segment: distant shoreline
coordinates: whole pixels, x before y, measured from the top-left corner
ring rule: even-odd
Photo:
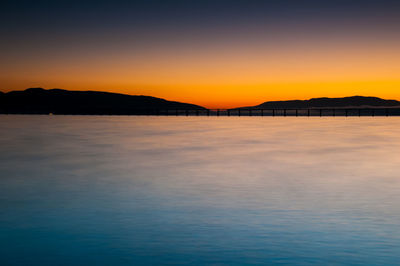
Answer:
[[[400,102],[395,100],[387,100],[376,97],[354,96],[339,98],[315,98],[307,100],[269,101],[255,106],[226,109],[208,109],[198,105],[167,100],[150,96],[122,94],[98,91],[72,91],[57,89],[30,88],[23,91],[13,91],[5,93],[0,93],[0,114],[19,114],[46,115],[50,114],[61,115],[124,115],[189,116],[396,116],[400,115]]]
[[[329,116],[334,117],[361,117],[369,116],[373,117],[392,116],[400,116],[400,107],[395,108],[320,108],[298,109],[216,109],[194,110],[189,109],[183,110],[176,109],[158,110],[143,110],[142,112],[132,113],[53,113],[43,113],[8,113],[0,112],[1,115],[49,115],[84,116],[153,116],[162,117],[160,116],[171,117],[193,116],[202,117],[283,117],[325,117]]]

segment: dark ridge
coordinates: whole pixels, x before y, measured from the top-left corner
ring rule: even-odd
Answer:
[[[352,96],[351,97],[335,98],[329,98],[325,97],[321,98],[314,98],[307,100],[300,100],[278,101],[268,101],[256,106],[234,108],[237,109],[286,109],[292,109],[327,108],[358,108],[389,107],[393,107],[400,106],[400,102],[395,100],[387,100],[376,97]]]
[[[0,93],[0,113],[19,114],[89,114],[93,115],[100,114],[122,115],[139,114],[151,114],[159,110],[206,110],[206,108],[196,105],[172,101],[168,101],[164,99],[148,96],[135,96],[123,94],[95,91],[71,91],[59,89],[54,89],[46,90],[42,88],[30,88],[23,91],[13,91],[6,93]]]

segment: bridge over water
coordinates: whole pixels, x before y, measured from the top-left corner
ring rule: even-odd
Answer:
[[[313,108],[311,109],[217,109],[195,110],[153,110],[148,112],[144,112],[143,114],[165,116],[285,116],[322,116],[345,116],[343,117],[352,116],[400,116],[400,108]]]

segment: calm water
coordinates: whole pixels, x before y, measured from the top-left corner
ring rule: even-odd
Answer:
[[[396,117],[303,118],[287,117],[155,117],[47,116],[0,116],[0,265],[134,265],[183,264],[293,264],[300,265],[353,264],[385,265],[400,264],[400,120]]]

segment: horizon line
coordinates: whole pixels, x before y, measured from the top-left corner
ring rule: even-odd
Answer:
[[[99,92],[104,93],[117,94],[131,96],[139,96],[150,97],[176,102],[192,104],[200,106],[211,110],[215,109],[216,110],[225,110],[239,108],[245,108],[249,107],[249,108],[269,102],[274,102],[297,101],[306,101],[314,99],[324,99],[322,98],[331,99],[339,99],[355,97],[376,98],[389,101],[391,100],[400,101],[400,99],[392,99],[375,96],[369,95],[363,95],[355,94],[357,95],[339,96],[334,97],[324,96],[315,97],[299,98],[285,98],[278,100],[263,100],[260,102],[253,105],[245,105],[234,107],[220,107],[222,106],[217,107],[213,105],[207,106],[209,105],[200,104],[189,101],[191,100],[186,101],[170,99],[165,97],[160,97],[152,95],[138,94],[132,94],[128,93],[111,91],[103,90],[94,90],[90,89],[86,90],[76,89],[65,89],[56,87],[54,88],[47,89],[43,87],[27,87],[29,88],[18,90],[0,90],[0,93],[7,93],[17,91],[25,91],[29,89],[42,89],[46,91],[53,90],[59,90],[79,92]]]

